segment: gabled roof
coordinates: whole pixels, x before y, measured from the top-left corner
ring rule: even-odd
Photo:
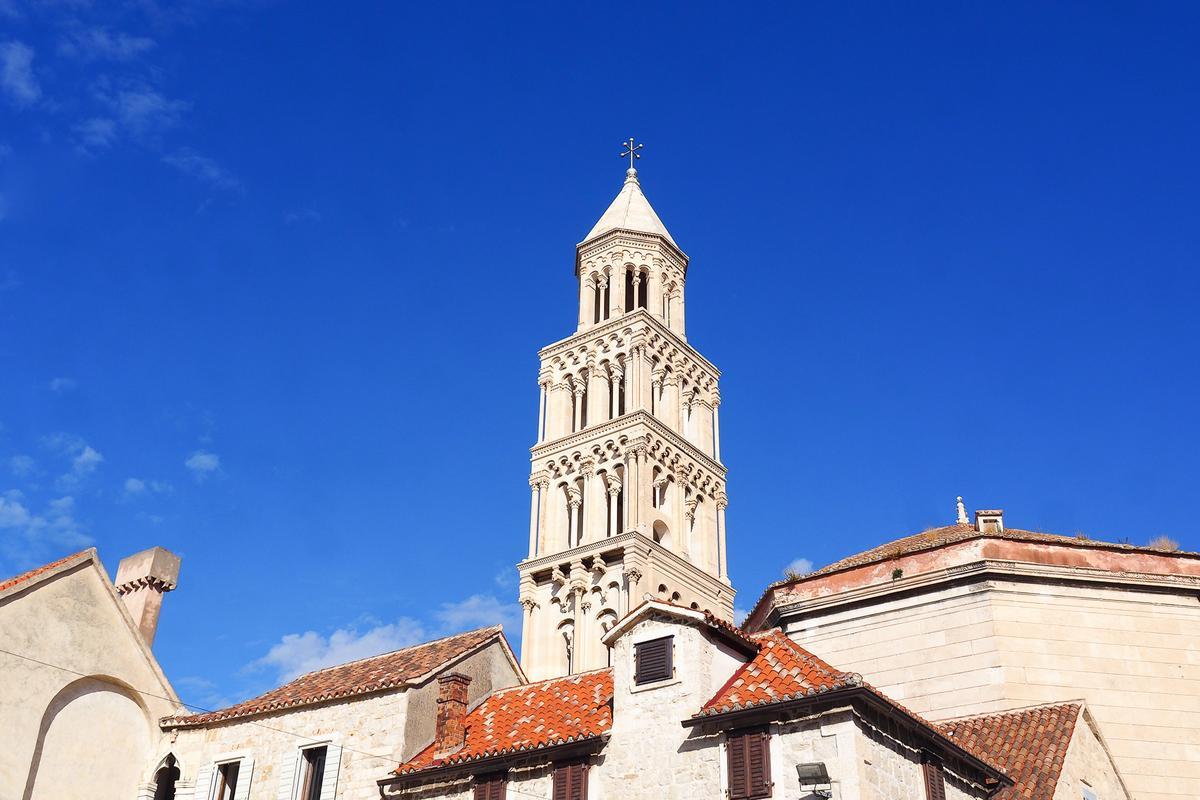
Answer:
[[[601,640],[609,646],[642,617],[653,615],[662,615],[680,621],[707,628],[731,645],[749,655],[758,652],[759,646],[755,640],[739,628],[707,611],[702,611],[659,600],[646,600],[630,611],[608,630]]]
[[[630,169],[620,192],[591,230],[584,238],[584,243],[612,230],[627,230],[660,235],[673,246],[678,247],[643,193],[638,180],[636,170]]]
[[[160,724],[164,728],[193,727],[248,717],[301,706],[357,696],[422,683],[437,669],[497,639],[512,657],[499,625],[462,633],[395,651],[307,673],[277,688],[251,699],[221,710],[164,718]]]
[[[752,637],[759,647],[757,655],[738,669],[718,692],[702,708],[696,716],[707,716],[800,698],[838,689],[864,685],[861,675],[837,670],[795,643],[780,630],[775,629]]]
[[[441,759],[434,759],[433,743],[394,771],[403,775],[500,756],[600,738],[612,729],[613,674],[610,668],[498,690],[489,696],[465,718],[466,742],[461,750]]]
[[[24,590],[26,584],[30,584],[50,575],[56,572],[61,568],[65,568],[95,557],[96,552],[94,548],[89,548],[15,576],[0,582],[0,594],[19,587]]]
[[[1071,740],[1083,707],[1079,702],[1028,708],[1011,712],[956,719],[938,725],[951,739],[965,747],[982,753],[1003,768],[1015,784],[993,795],[992,800],[1053,800]]]

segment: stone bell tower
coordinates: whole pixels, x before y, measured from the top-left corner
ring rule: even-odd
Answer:
[[[578,326],[575,333],[540,350],[540,397],[536,444],[532,449],[529,557],[518,565],[523,619],[521,666],[532,681],[607,666],[608,653],[600,638],[618,619],[649,596],[732,619],[734,593],[726,569],[725,470],[720,461],[718,370],[685,341],[685,289],[688,261],[643,194],[632,160],[620,193],[576,249],[575,270],[578,280]]]

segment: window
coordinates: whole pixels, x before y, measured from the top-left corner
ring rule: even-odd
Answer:
[[[586,762],[576,762],[568,764],[555,765],[553,773],[553,783],[552,800],[586,800],[587,794],[587,776],[588,766]]]
[[[320,746],[301,750],[300,769],[297,785],[299,790],[295,800],[320,800],[325,773],[327,754],[327,746]]]
[[[473,796],[474,800],[505,800],[506,773],[494,773],[489,775],[475,777],[474,792]]]
[[[673,648],[673,637],[668,636],[663,638],[635,644],[635,685],[641,685],[666,680],[673,676],[673,666],[672,662]]]
[[[212,796],[212,800],[234,800],[240,768],[240,760],[217,765]]]
[[[943,768],[941,762],[932,756],[927,754],[922,765],[923,769],[927,800],[946,800]]]
[[[175,800],[176,790],[176,783],[180,777],[180,772],[174,754],[168,754],[155,774],[155,787],[154,800]]]
[[[769,749],[770,736],[766,729],[754,729],[728,733],[726,745],[728,764],[729,797],[733,800],[749,800],[753,798],[766,798],[771,796],[773,784],[771,780]]]

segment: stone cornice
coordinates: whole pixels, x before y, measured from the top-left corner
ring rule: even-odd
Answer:
[[[620,229],[614,229],[592,239],[579,243],[576,247],[575,271],[578,275],[581,262],[585,259],[594,255],[599,251],[623,244],[636,249],[657,246],[663,248],[667,256],[678,262],[676,265],[686,274],[689,258],[680,248],[661,235]]]
[[[517,566],[522,574],[551,568],[566,562],[576,562],[586,557],[598,555],[603,552],[615,549],[627,549],[632,545],[638,545],[651,555],[652,560],[665,561],[679,569],[695,575],[709,586],[710,590],[731,593],[731,584],[712,575],[690,561],[664,547],[637,531],[629,531],[620,535],[586,543],[570,549],[540,556],[520,562]]]
[[[917,593],[942,587],[947,584],[991,578],[1006,578],[1028,582],[1107,584],[1116,588],[1141,588],[1160,592],[1200,594],[1200,577],[1119,572],[1096,568],[1037,564],[1027,562],[981,559],[883,583],[877,583],[811,598],[798,598],[775,603],[768,615],[767,627],[787,618],[803,618],[838,608],[876,602],[890,595]]]
[[[646,321],[655,332],[668,338],[690,357],[696,360],[702,367],[711,372],[714,378],[719,378],[722,373],[684,339],[646,309],[640,308],[576,332],[541,348],[538,352],[539,358],[544,362],[547,358],[572,349],[580,344],[586,343],[593,338],[600,342],[605,336],[640,321]]]
[[[631,437],[642,435],[643,431],[636,430],[638,425],[645,425],[655,434],[665,439],[672,445],[703,465],[713,473],[723,478],[727,472],[725,467],[692,443],[645,410],[637,410],[600,424],[588,427],[580,431],[535,446],[530,449],[532,462],[565,450],[569,450],[584,444],[593,439],[601,439],[623,429],[628,429]]]

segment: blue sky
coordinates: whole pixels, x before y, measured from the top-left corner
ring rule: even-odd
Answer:
[[[206,707],[245,697],[297,671],[478,624],[517,620],[514,564],[527,540],[528,460],[536,413],[536,349],[574,329],[573,248],[621,186],[620,141],[645,140],[641,183],[690,262],[689,340],[722,369],[722,453],[730,470],[730,567],[744,609],[794,560],[817,564],[952,519],[956,494],[971,507],[1005,507],[1010,526],[1142,543],[1164,533],[1200,551],[1196,524],[1200,225],[1200,12],[1194,4],[774,4],[541,5],[202,3],[0,3],[0,572],[14,572],[94,543],[111,571],[122,556],[158,543],[183,555],[181,587],[167,599],[155,649],[183,697]]]

